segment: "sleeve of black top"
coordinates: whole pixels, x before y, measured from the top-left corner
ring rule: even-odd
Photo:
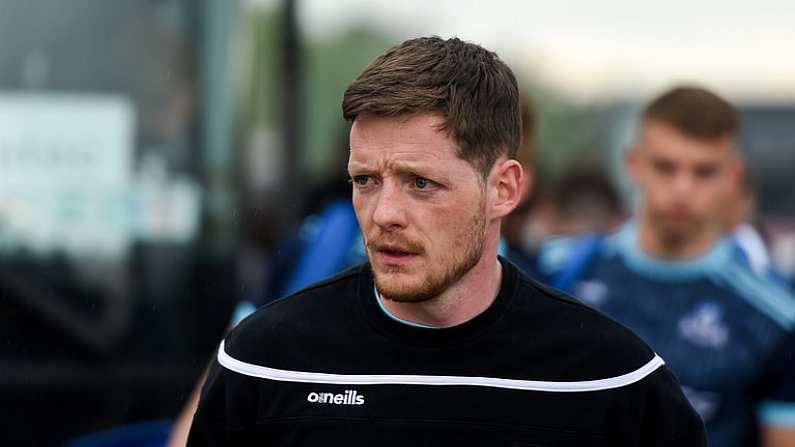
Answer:
[[[679,382],[669,370],[664,366],[646,379],[647,383],[645,392],[643,414],[641,421],[640,445],[660,447],[703,447],[707,446],[706,432],[701,418],[692,407],[682,392]]]
[[[227,440],[225,434],[225,399],[224,370],[216,360],[212,365],[202,390],[200,400],[190,429],[187,446],[191,447],[227,445]]]
[[[247,385],[248,378],[239,374],[232,373],[220,365],[216,359],[213,364],[208,374],[189,434],[187,446],[191,447],[214,446],[241,446],[252,445],[253,440],[247,438],[253,434],[253,426],[255,425],[257,400],[256,393],[252,393]]]

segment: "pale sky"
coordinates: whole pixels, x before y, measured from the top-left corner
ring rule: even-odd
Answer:
[[[741,1],[737,0],[595,1],[530,1],[510,0],[487,2],[480,0],[299,0],[299,18],[302,29],[308,37],[319,39],[353,25],[362,23],[381,28],[398,39],[422,35],[458,36],[498,52],[516,71],[575,96],[590,99],[622,97],[636,99],[682,81],[696,82],[718,90],[732,99],[771,102],[795,102],[795,0]]]

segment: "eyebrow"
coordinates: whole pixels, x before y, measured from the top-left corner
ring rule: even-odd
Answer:
[[[442,173],[438,170],[424,164],[404,161],[394,161],[388,163],[387,171],[398,174],[416,174],[422,176],[426,176],[437,181],[444,182],[448,180],[448,175]],[[348,164],[348,169],[349,173],[359,171],[367,173],[379,168],[373,168],[371,164],[351,160]]]
[[[411,172],[415,173],[419,171],[427,172],[432,169],[426,165],[418,163],[405,162],[399,161],[395,162],[389,163],[389,169],[396,172],[402,173]]]
[[[431,168],[421,163],[417,163],[401,161],[392,161],[387,163],[387,170],[391,171],[400,172],[426,171]],[[381,168],[383,166],[378,166],[378,168],[373,168],[371,164],[357,161],[349,161],[348,166],[350,168],[355,168],[369,170]]]

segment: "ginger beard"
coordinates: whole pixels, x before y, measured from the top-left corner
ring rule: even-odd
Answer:
[[[459,233],[448,238],[451,246],[438,248],[433,260],[420,242],[405,239],[402,235],[386,233],[377,226],[374,234],[365,238],[374,276],[375,287],[383,298],[398,302],[418,303],[428,301],[438,296],[468,273],[481,259],[485,247],[486,230],[485,191],[482,192],[474,215]],[[415,253],[419,253],[425,265],[418,267],[416,261],[410,266],[379,266],[374,262],[372,254],[381,244],[398,244]],[[403,281],[400,276],[414,276],[423,275],[419,281]]]

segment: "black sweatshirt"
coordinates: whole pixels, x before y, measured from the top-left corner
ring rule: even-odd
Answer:
[[[262,308],[238,325],[225,339],[207,379],[187,445],[330,446],[602,446],[705,446],[706,440],[702,422],[683,395],[675,378],[650,348],[627,329],[598,312],[526,277],[502,258],[503,269],[501,289],[493,304],[476,318],[452,328],[438,329],[409,326],[390,317],[378,306],[369,265],[365,264]]]

